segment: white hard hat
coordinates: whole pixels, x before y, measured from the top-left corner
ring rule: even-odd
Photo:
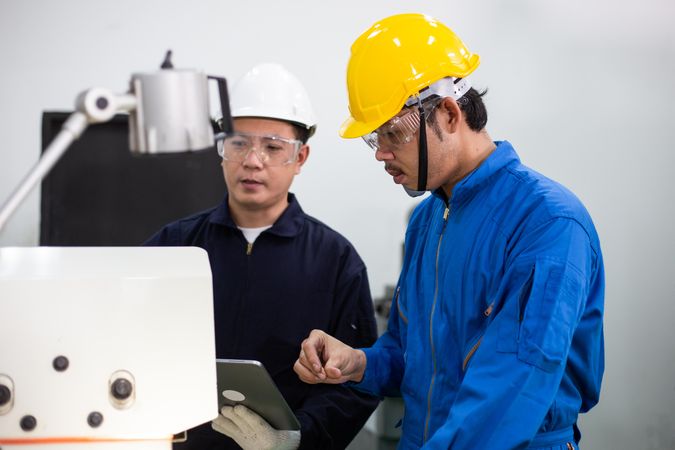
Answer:
[[[291,122],[307,129],[309,138],[314,134],[316,127],[316,121],[313,110],[306,91],[298,79],[281,65],[272,63],[263,63],[252,68],[240,79],[236,82],[230,94],[230,101],[232,118],[243,117],[256,117],[277,119]]]

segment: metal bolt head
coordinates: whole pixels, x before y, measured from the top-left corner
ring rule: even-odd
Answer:
[[[100,109],[100,110],[104,110],[108,107],[109,103],[107,99],[104,97],[100,97],[96,99],[96,107]]]
[[[67,369],[69,365],[69,361],[67,357],[61,355],[56,357],[55,357],[52,364],[54,369],[59,372],[63,372]]]
[[[112,384],[111,388],[111,392],[112,396],[118,400],[125,400],[131,396],[133,390],[133,386],[129,380],[122,378],[117,378]]]
[[[35,417],[31,415],[27,415],[23,417],[22,417],[20,421],[20,427],[25,431],[32,431],[37,425],[37,421]]]
[[[99,427],[102,424],[103,420],[103,416],[100,412],[94,411],[89,414],[87,418],[87,423],[88,423],[90,427],[95,428]]]
[[[11,399],[12,394],[10,388],[4,385],[0,385],[0,406],[3,406],[9,403]]]

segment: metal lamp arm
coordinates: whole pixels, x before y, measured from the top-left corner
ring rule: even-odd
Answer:
[[[61,130],[48,146],[38,161],[30,170],[0,209],[0,232],[18,207],[37,184],[44,178],[73,142],[80,137],[89,124],[107,122],[118,112],[128,112],[136,109],[137,99],[133,94],[126,94],[116,95],[106,89],[98,88],[93,88],[79,94],[76,100],[76,111],[69,116],[63,125]]]

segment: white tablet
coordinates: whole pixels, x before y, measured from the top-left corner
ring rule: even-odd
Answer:
[[[217,380],[219,409],[226,405],[233,406],[237,404],[242,404],[255,412],[265,419],[271,426],[278,430],[300,430],[300,424],[267,371],[259,361],[251,360],[223,359],[217,359]]]

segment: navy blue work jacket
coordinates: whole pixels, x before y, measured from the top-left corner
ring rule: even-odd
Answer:
[[[321,329],[354,347],[369,347],[378,337],[365,265],[351,244],[341,235],[324,224],[304,213],[293,194],[288,194],[289,205],[273,226],[260,234],[253,244],[249,245],[231,217],[226,197],[220,206],[171,223],[152,236],[145,244],[157,246],[197,246],[208,251],[213,278],[216,357],[221,358],[254,359],[263,363],[301,423],[301,449],[344,449],[364,424],[378,403],[377,398],[345,386],[311,385],[302,382],[292,370],[302,343],[312,329]],[[188,432],[188,441],[176,448],[201,450],[239,448],[232,440],[212,430],[208,423]]]

